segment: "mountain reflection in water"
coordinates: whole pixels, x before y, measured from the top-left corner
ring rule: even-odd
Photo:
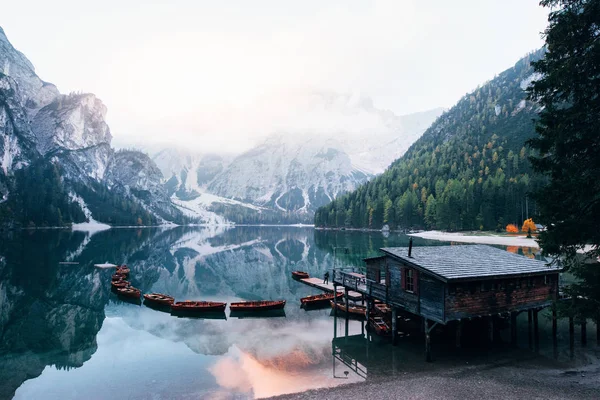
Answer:
[[[318,278],[335,265],[361,266],[363,258],[376,255],[380,247],[407,246],[409,237],[398,234],[383,235],[379,232],[325,231],[294,227],[177,227],[166,229],[112,229],[94,234],[64,230],[30,230],[1,233],[0,248],[0,398],[45,399],[98,398],[131,399],[189,397],[206,398],[234,396],[244,398],[263,397],[363,380],[357,373],[334,379],[332,372],[333,320],[328,309],[308,311],[301,310],[299,298],[319,292],[291,279],[292,270],[302,270]],[[95,268],[92,264],[106,262],[128,264],[132,284],[145,292],[167,293],[179,300],[209,300],[228,301],[274,299],[287,299],[284,318],[232,318],[222,319],[178,318],[167,313],[120,301],[110,290],[111,270]],[[360,322],[350,321],[350,335],[361,334]],[[415,245],[443,243],[416,239]],[[334,261],[334,248],[350,248],[348,253],[337,251]],[[65,261],[78,262],[74,265],[58,263]]]

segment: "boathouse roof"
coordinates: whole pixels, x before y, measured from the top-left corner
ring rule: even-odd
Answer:
[[[562,269],[555,265],[549,266],[543,261],[532,259],[497,248],[485,245],[458,245],[456,246],[416,246],[412,248],[411,258],[408,254],[408,247],[384,248],[379,249],[389,255],[417,268],[424,269],[445,281],[456,280],[473,280],[497,278],[512,276],[524,276],[558,272]]]

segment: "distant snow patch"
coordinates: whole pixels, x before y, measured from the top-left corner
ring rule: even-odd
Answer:
[[[498,105],[495,105],[494,111],[495,109],[495,115],[498,116],[500,115],[501,111],[502,108]]]
[[[105,230],[110,229],[110,225],[104,224],[97,221],[93,219],[92,214],[82,197],[81,197],[74,193],[70,192],[69,196],[71,200],[79,204],[84,214],[88,220],[88,222],[75,224],[72,224],[72,230],[83,231],[94,233]]]

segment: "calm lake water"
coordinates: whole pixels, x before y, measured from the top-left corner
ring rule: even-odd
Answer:
[[[318,231],[311,228],[281,227],[179,227],[168,229],[113,229],[93,234],[60,230],[21,231],[2,234],[0,238],[0,399],[163,399],[178,398],[237,399],[256,398],[362,381],[369,374],[427,369],[422,357],[422,339],[407,328],[407,335],[394,350],[384,341],[372,341],[367,349],[362,338],[363,326],[359,321],[349,321],[347,339],[333,339],[334,325],[330,309],[306,311],[299,308],[300,298],[320,292],[291,279],[292,270],[303,270],[318,278],[335,266],[362,265],[362,258],[378,254],[378,247],[407,246],[409,237],[399,234],[384,235],[380,232]],[[286,299],[285,316],[270,318],[231,318],[227,311],[227,319],[200,319],[180,318],[147,307],[120,301],[110,290],[111,269],[97,269],[93,264],[102,262],[125,263],[131,268],[130,282],[144,292],[170,293],[178,300],[190,299],[227,301],[265,299]],[[463,355],[445,356],[444,348],[439,348],[437,369]],[[448,245],[416,238],[415,245]],[[345,322],[338,319],[337,335],[345,331]],[[547,350],[547,342],[542,336],[542,348]],[[521,254],[524,249],[508,248]],[[346,255],[343,247],[351,248]]]

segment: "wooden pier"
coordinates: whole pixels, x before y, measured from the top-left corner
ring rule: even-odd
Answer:
[[[307,285],[321,290],[327,293],[332,293],[334,290],[334,286],[332,282],[327,284],[323,283],[322,279],[316,278],[306,278],[298,281]],[[363,298],[363,294],[353,291],[348,291],[348,299],[355,301],[361,301]],[[338,286],[337,291],[342,292],[344,291],[344,287]]]

